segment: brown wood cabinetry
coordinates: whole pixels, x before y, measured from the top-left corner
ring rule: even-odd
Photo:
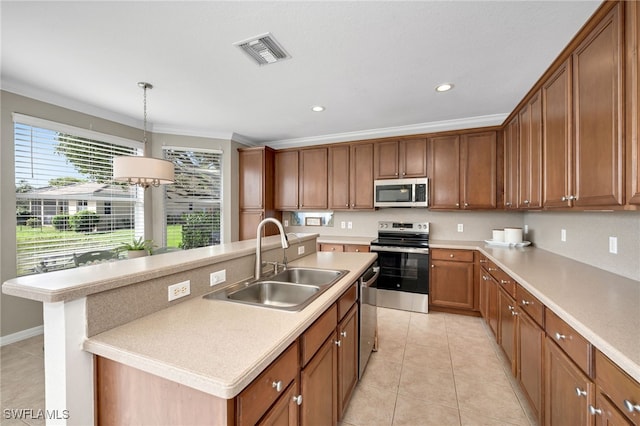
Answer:
[[[299,209],[298,195],[299,193],[299,164],[298,151],[284,151],[275,153],[275,208],[282,211],[295,210]]]
[[[319,251],[347,252],[370,252],[370,245],[348,244],[340,244],[324,243],[320,243],[319,246]]]
[[[518,204],[519,208],[540,208],[542,205],[542,103],[540,93],[536,93],[531,99],[518,113],[519,121],[519,136],[518,140],[519,152],[519,185]]]
[[[579,207],[602,206],[618,206],[623,204],[623,154],[624,144],[622,138],[623,97],[622,64],[622,20],[621,4],[616,4],[574,51],[572,56],[575,153],[575,167],[574,171],[575,189],[573,205]]]
[[[410,178],[421,177],[427,176],[427,159],[426,157],[427,145],[425,138],[416,138],[403,140],[381,141],[375,143],[374,162],[374,179]]]
[[[515,301],[511,295],[506,292],[503,288],[498,288],[498,308],[499,312],[498,319],[498,342],[505,354],[511,365],[512,374],[516,375],[517,371],[517,355],[516,328],[517,330],[516,317],[517,314]]]
[[[602,411],[596,417],[596,424],[629,424],[640,425],[640,384],[626,374],[616,365],[603,354],[596,350],[595,359],[596,380],[598,387],[598,395],[596,401],[596,409]]]
[[[354,303],[351,308],[338,325],[338,339],[339,345],[337,350],[338,356],[337,362],[338,366],[338,389],[337,393],[338,401],[338,421],[342,418],[358,381],[358,322],[357,307]]]
[[[498,283],[489,272],[488,269],[493,265],[487,258],[480,254],[479,265],[480,263],[479,282],[479,289],[480,293],[479,302],[479,306],[482,317],[483,317],[497,339],[498,333]]]
[[[625,3],[626,10],[625,14],[626,70],[626,88],[625,93],[627,97],[626,106],[626,129],[627,151],[627,200],[628,204],[640,205],[640,53],[640,4],[634,1]]]
[[[254,239],[256,235],[257,226],[261,220],[267,217],[281,218],[281,214],[275,210],[274,201],[274,171],[275,151],[267,147],[259,148],[243,148],[239,150],[239,240]],[[277,228],[269,224],[264,229],[264,236],[277,234]]]
[[[300,169],[299,173],[300,177],[299,190],[299,209],[327,209],[328,205],[328,190],[327,186],[328,178],[328,151],[326,147],[320,148],[304,149],[299,152]]]
[[[516,114],[506,126],[504,132],[504,160],[505,164],[504,171],[504,205],[506,209],[514,209],[518,208],[518,195],[519,183],[518,179],[519,171],[519,146],[518,142],[519,138],[519,118]]]
[[[329,147],[329,170],[328,175],[329,209],[337,210],[360,209],[373,209],[373,183],[374,179],[373,166],[373,143],[350,144],[338,145]]]
[[[337,421],[337,353],[335,349],[336,334],[334,330],[328,339],[326,339],[309,363],[305,365],[301,372],[301,394],[303,398],[303,402],[300,407],[300,425],[335,425]]]
[[[430,307],[438,307],[471,310],[476,310],[475,296],[474,251],[468,250],[431,249],[431,257],[429,303]]]
[[[522,300],[516,310],[517,318],[517,329],[516,333],[517,337],[517,359],[516,364],[518,380],[525,394],[538,421],[541,421],[541,415],[543,411],[542,405],[543,389],[543,362],[544,354],[543,350],[545,335],[544,331],[527,313],[525,309],[528,305],[522,306]]]
[[[257,425],[262,426],[296,426],[299,424],[298,413],[298,403],[300,394],[299,389],[298,382],[294,381],[285,391],[278,400]]]
[[[431,180],[430,209],[494,209],[497,205],[497,147],[496,132],[487,132],[435,137],[428,139],[428,174]]]

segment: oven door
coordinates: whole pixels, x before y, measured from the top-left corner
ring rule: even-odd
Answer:
[[[371,246],[371,251],[377,252],[380,271],[380,275],[377,282],[379,289],[399,291],[413,293],[428,294],[429,290],[429,253],[428,248],[418,248],[375,246]]]

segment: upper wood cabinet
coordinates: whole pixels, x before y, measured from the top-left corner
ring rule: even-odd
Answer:
[[[419,138],[415,139],[411,139],[391,141],[384,141],[375,143],[374,164],[374,179],[410,178],[421,177],[427,176],[427,161],[426,156],[427,146],[427,142],[425,138]]]
[[[316,148],[276,152],[275,157],[275,206],[277,210],[327,209],[328,193],[327,189],[328,179],[328,147]]]
[[[374,150],[373,143],[350,144],[338,145],[329,147],[329,171],[328,175],[329,209],[337,210],[358,209],[373,209],[373,154]]]
[[[627,202],[631,204],[640,205],[640,56],[639,52],[640,46],[640,4],[636,2],[625,2],[626,12],[626,26],[625,30],[626,40],[626,93],[627,98],[626,109],[627,170]]]
[[[491,131],[480,133],[442,136],[428,139],[429,176],[431,180],[430,209],[489,209],[496,208],[497,147],[496,132]]]
[[[519,136],[518,140],[519,152],[519,180],[518,207],[526,209],[531,208],[540,208],[542,205],[542,103],[539,91],[532,98],[518,113],[519,121]]]
[[[543,152],[543,164],[544,170],[543,187],[543,207],[570,207],[569,195],[573,192],[572,182],[570,173],[572,168],[571,105],[571,92],[572,88],[571,81],[571,62],[568,58],[543,85],[542,92]]]
[[[519,126],[518,115],[515,115],[512,119],[506,126],[504,132],[504,160],[505,164],[504,171],[504,205],[506,209],[514,209],[518,207],[518,193],[519,185],[518,181],[519,169],[518,153],[519,143]]]
[[[622,50],[622,21],[621,4],[616,4],[575,50],[572,56],[574,120],[575,138],[575,166],[574,175],[575,183],[573,205],[582,207],[595,206],[618,206],[623,204],[623,154],[624,144],[622,138],[623,111]]]

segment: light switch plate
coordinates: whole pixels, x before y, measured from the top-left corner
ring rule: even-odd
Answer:
[[[464,232],[464,225],[462,224],[458,224],[457,227],[457,232]]]
[[[562,242],[566,242],[566,231],[565,229],[561,229],[561,240]]]
[[[609,253],[613,254],[617,254],[618,252],[617,241],[617,237],[612,236],[610,237],[609,238]]]

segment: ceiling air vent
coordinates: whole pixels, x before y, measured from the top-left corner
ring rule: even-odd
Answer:
[[[234,43],[233,44],[241,49],[261,66],[270,64],[290,58],[290,56],[284,49],[275,39],[271,33],[267,33],[249,39]]]

